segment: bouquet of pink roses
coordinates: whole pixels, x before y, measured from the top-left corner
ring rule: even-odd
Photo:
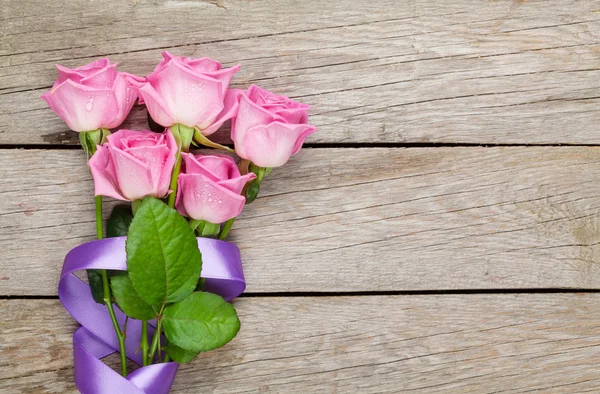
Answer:
[[[224,241],[245,204],[257,198],[262,180],[273,168],[281,166],[300,150],[306,137],[317,130],[307,123],[309,107],[252,85],[245,91],[228,87],[240,66],[221,69],[221,64],[208,58],[194,59],[174,56],[165,51],[162,61],[146,79],[118,71],[106,58],[75,69],[58,66],[59,76],[53,88],[41,97],[72,130],[79,132],[81,144],[88,156],[95,189],[97,240],[80,245],[67,253],[59,285],[59,296],[68,311],[83,326],[74,333],[75,384],[82,393],[169,393],[179,363],[189,362],[199,354],[223,346],[234,338],[241,326],[234,307],[228,302],[243,292],[245,284],[239,251],[235,245]],[[151,120],[165,128],[162,132],[123,130],[109,132],[124,121],[136,101],[146,105]],[[209,137],[227,121],[231,120],[231,136],[235,150],[211,141]],[[102,214],[103,196],[131,202],[128,206],[115,206],[107,221],[105,235]],[[102,362],[101,358],[116,351],[121,355],[121,375]],[[189,153],[193,145],[220,149],[226,154],[204,155]],[[89,285],[77,278],[73,272],[87,270]],[[128,374],[126,358],[136,362],[141,367]],[[236,154],[241,160],[237,163],[230,154]]]

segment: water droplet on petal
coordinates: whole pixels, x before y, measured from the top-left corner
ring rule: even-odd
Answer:
[[[91,111],[93,108],[93,97],[91,97],[86,103],[86,109],[87,111]]]

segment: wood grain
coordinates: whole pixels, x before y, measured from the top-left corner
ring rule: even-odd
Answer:
[[[548,393],[600,392],[600,379],[597,373],[597,361],[600,354],[600,294],[498,294],[480,295],[265,298],[243,298],[234,302],[242,322],[242,330],[234,341],[218,351],[207,353],[191,364],[181,366],[172,393],[234,393],[251,392],[300,393],[313,392],[336,393],[406,392],[431,393],[518,393],[533,391]],[[71,334],[76,326],[57,300],[0,300],[3,318],[0,324],[3,345],[0,363],[0,393],[76,393],[72,380]]]
[[[237,1],[229,0],[135,0],[115,6],[111,0],[73,0],[66,11],[61,3],[49,4],[40,0],[4,0],[1,7],[0,80],[0,144],[77,144],[77,139],[38,97],[53,84],[56,74],[53,63],[76,66],[105,55],[122,64],[122,69],[143,76],[151,71],[165,48],[182,55],[215,57],[228,65],[240,62],[244,66],[233,82],[237,87],[255,83],[313,105],[311,121],[321,129],[308,140],[313,143],[408,143],[597,144],[600,114],[600,1],[485,1],[453,0],[433,3],[425,0],[407,2],[346,0],[325,2],[316,0]],[[145,112],[138,107],[125,126],[145,127]],[[218,136],[219,141],[226,141],[226,130]]]
[[[524,288],[600,288],[600,165],[600,147],[515,147],[493,148],[466,147],[462,148],[416,148],[306,149],[286,166],[276,170],[264,181],[260,199],[247,207],[235,225],[230,239],[241,248],[249,292],[314,292]],[[0,274],[2,295],[54,295],[63,258],[70,248],[94,238],[93,192],[83,153],[77,150],[48,151],[40,150],[0,150]]]

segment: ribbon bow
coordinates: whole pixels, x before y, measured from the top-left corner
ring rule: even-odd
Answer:
[[[84,243],[72,249],[65,258],[58,288],[58,295],[65,308],[82,326],[73,335],[75,385],[84,394],[106,394],[110,393],[145,394],[168,394],[176,374],[179,363],[171,362],[151,365],[139,368],[125,378],[103,363],[100,359],[119,350],[119,346],[110,317],[105,305],[98,304],[93,299],[89,286],[74,275],[75,271],[91,269],[126,270],[125,237],[116,237]],[[223,241],[205,238],[198,238],[198,246],[202,254],[203,265],[201,276],[205,278],[204,291],[221,295],[225,300],[229,301],[240,295],[246,289],[239,249],[233,244]],[[135,353],[141,341],[141,321],[129,319],[125,343],[128,358],[141,365],[141,353]],[[126,317],[119,309],[115,308],[117,319],[122,327]],[[150,322],[148,333],[152,336],[153,326]]]

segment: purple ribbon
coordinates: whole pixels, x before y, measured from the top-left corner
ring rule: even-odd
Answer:
[[[168,394],[176,374],[178,366],[177,362],[170,362],[141,367],[124,378],[105,364],[100,359],[119,350],[119,345],[106,305],[97,304],[92,297],[89,286],[74,275],[75,271],[90,269],[126,270],[125,236],[93,241],[80,245],[71,250],[65,258],[58,289],[59,298],[67,310],[82,326],[73,334],[75,384],[82,394],[107,394],[111,393],[144,394]],[[220,294],[227,302],[240,295],[246,289],[239,249],[234,245],[228,242],[198,237],[198,246],[202,254],[203,265],[201,276],[205,278],[204,291]],[[136,352],[141,342],[141,324],[139,320],[129,319],[125,341],[127,357],[141,366],[141,352]],[[117,318],[122,327],[125,321],[125,315],[115,307]],[[154,328],[150,322],[148,332],[151,338]]]

